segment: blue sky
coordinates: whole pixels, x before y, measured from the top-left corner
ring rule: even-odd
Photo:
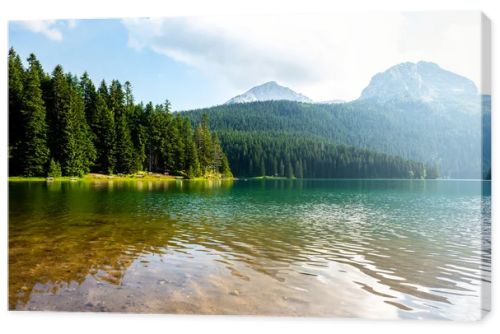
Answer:
[[[86,70],[97,85],[104,78],[108,83],[113,79],[131,82],[136,101],[162,103],[169,98],[175,111],[219,105],[252,87],[272,80],[289,87],[317,101],[338,99],[349,100],[356,99],[373,75],[401,62],[433,61],[444,68],[472,79],[477,85],[480,81],[480,12],[350,12],[326,15],[220,16],[85,20],[16,21],[9,23],[9,43],[25,60],[32,51],[37,55],[46,71],[50,72],[59,63],[66,70],[80,76]]]
[[[61,64],[65,70],[80,76],[85,70],[97,86],[103,78],[109,83],[112,79],[119,79],[122,83],[128,80],[132,83],[135,101],[151,101],[155,103],[162,103],[169,98],[175,110],[180,110],[213,105],[223,103],[232,96],[227,96],[209,81],[204,74],[189,66],[145,48],[140,50],[131,48],[127,45],[128,37],[128,32],[120,20],[78,20],[76,24],[72,21],[57,21],[54,25],[63,36],[61,41],[56,37],[51,38],[43,33],[35,32],[27,28],[22,24],[14,22],[9,25],[9,45],[14,47],[24,61],[33,51],[41,62],[46,72],[51,72],[57,64]]]

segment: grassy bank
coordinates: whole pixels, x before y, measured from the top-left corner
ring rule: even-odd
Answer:
[[[94,173],[91,173],[81,177],[70,177],[66,176],[50,178],[42,177],[30,177],[14,176],[7,178],[11,182],[54,182],[76,182],[80,181],[87,182],[121,181],[174,181],[183,179],[193,181],[201,181],[219,179],[234,179],[232,178],[225,178],[217,174],[212,174],[201,177],[192,178],[188,179],[181,176],[166,175],[157,173],[141,173],[122,175],[110,175]]]
[[[285,180],[294,179],[296,178],[291,178],[275,176],[260,176],[256,177],[251,177],[248,179],[255,179],[259,180],[262,179],[279,180]]]

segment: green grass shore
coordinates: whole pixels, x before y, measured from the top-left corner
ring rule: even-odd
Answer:
[[[117,175],[110,175],[94,173],[90,173],[80,177],[71,177],[67,176],[55,177],[34,177],[12,176],[8,178],[8,182],[76,182],[80,181],[87,182],[121,181],[171,181],[184,180],[195,181],[218,180],[232,180],[235,178],[226,178],[216,174],[207,175],[202,177],[190,178],[185,178],[181,176],[166,175],[157,173],[141,173]]]

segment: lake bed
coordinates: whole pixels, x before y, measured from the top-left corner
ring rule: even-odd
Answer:
[[[489,298],[491,263],[491,182],[460,180],[296,180],[187,181],[161,182],[9,182],[9,307],[15,310],[99,311],[151,313],[316,316],[357,317],[380,319],[429,319],[478,320],[489,308]]]

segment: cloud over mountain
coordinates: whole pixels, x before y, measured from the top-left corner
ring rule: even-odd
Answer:
[[[478,70],[469,64],[479,64],[479,50],[475,50],[472,44],[478,39],[479,13],[451,13],[433,14],[432,20],[427,20],[425,15],[417,13],[378,13],[358,12],[323,15],[181,17],[126,19],[122,21],[129,34],[129,46],[138,50],[147,48],[201,71],[224,87],[231,97],[245,89],[267,81],[276,80],[297,89],[315,100],[329,100],[332,96],[343,99],[354,99],[368,83],[373,73],[397,63],[425,59],[436,62],[453,71],[471,78],[478,83]]]

